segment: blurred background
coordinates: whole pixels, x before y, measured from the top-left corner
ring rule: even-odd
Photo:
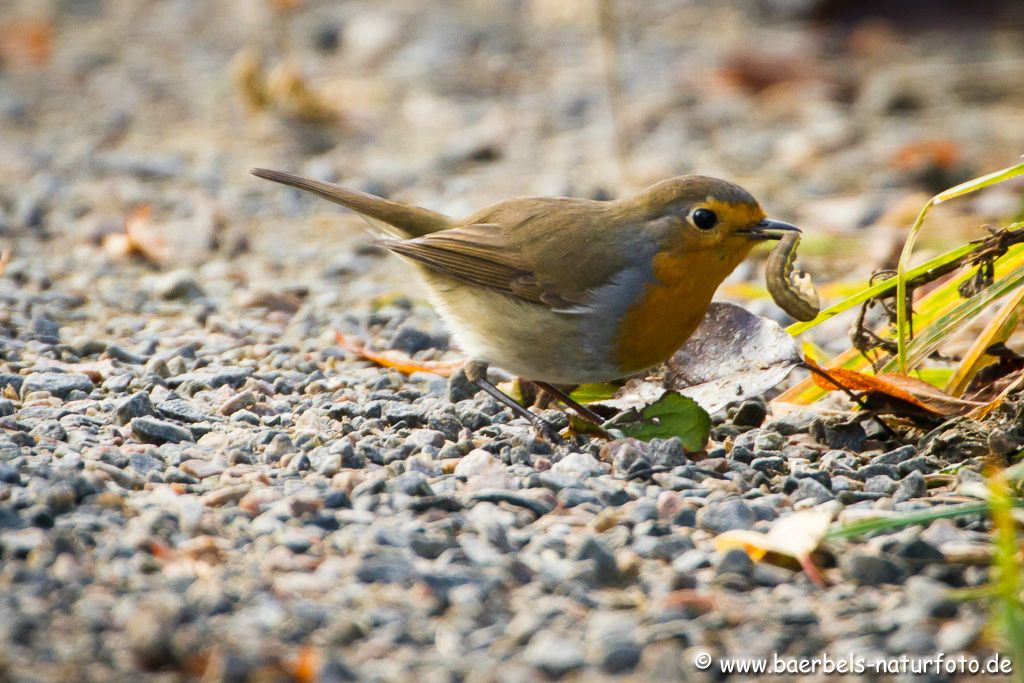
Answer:
[[[1019,0],[444,0],[0,0],[0,390],[0,503],[0,544],[0,674],[30,670],[32,680],[116,680],[121,671],[160,670],[160,680],[202,673],[210,680],[348,680],[347,660],[372,680],[530,680],[584,668],[578,679],[638,666],[630,680],[681,680],[693,649],[734,654],[813,654],[832,641],[837,653],[978,652],[990,604],[961,598],[1004,593],[1006,620],[1019,635],[1019,583],[987,583],[991,556],[1017,576],[1013,533],[995,551],[976,510],[959,528],[947,519],[919,538],[902,532],[843,547],[843,579],[824,591],[789,570],[761,572],[741,550],[711,551],[712,536],[825,502],[852,491],[847,466],[877,483],[857,505],[899,510],[990,494],[960,458],[1016,452],[1020,407],[988,434],[968,426],[889,454],[855,422],[814,423],[798,415],[786,432],[716,431],[716,442],[744,438],[761,471],[715,456],[720,474],[686,467],[702,484],[650,467],[637,447],[562,459],[463,400],[461,411],[434,399],[468,390],[427,372],[408,376],[351,360],[335,333],[431,361],[459,357],[407,268],[368,243],[359,218],[323,201],[253,177],[252,166],[287,170],[458,215],[511,196],[537,194],[617,198],[672,175],[697,172],[735,180],[760,199],[771,216],[803,226],[802,260],[828,305],[861,287],[876,269],[892,268],[913,219],[930,196],[953,184],[1018,163],[1024,148],[1024,4]],[[914,256],[918,262],[1022,218],[1024,185],[1019,178],[939,206],[930,215]],[[739,269],[718,294],[784,322],[764,289],[763,253]],[[806,334],[830,356],[850,346],[851,310]],[[515,513],[483,497],[461,509],[470,492],[520,485]],[[961,357],[981,319],[941,351]],[[409,424],[446,429],[414,443]],[[755,414],[742,430],[765,420],[766,406],[747,402]],[[969,587],[951,602],[942,586]],[[753,486],[773,492],[748,505]]]
[[[758,196],[771,214],[804,226],[803,262],[819,282],[863,282],[874,268],[891,267],[906,229],[928,195],[975,175],[1015,163],[1024,147],[1024,10],[1016,1],[849,2],[842,0],[679,1],[551,0],[378,1],[258,0],[61,0],[26,2],[0,1],[0,240],[9,248],[7,274],[30,285],[65,276],[71,289],[106,292],[107,304],[118,305],[140,276],[186,267],[227,297],[244,297],[258,285],[289,294],[322,289],[357,307],[384,291],[418,292],[404,270],[365,247],[359,220],[330,205],[248,176],[251,166],[285,169],[458,215],[510,196],[540,193],[615,198],[671,175],[700,172],[736,180]],[[1020,184],[1010,183],[936,212],[922,240],[921,257],[1021,214]],[[757,263],[736,273],[724,296],[763,297]],[[783,315],[763,298],[757,312]],[[842,291],[824,286],[827,302]]]

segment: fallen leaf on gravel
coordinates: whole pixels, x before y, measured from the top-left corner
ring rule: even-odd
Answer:
[[[271,107],[281,115],[305,122],[323,124],[340,122],[342,118],[340,111],[322,94],[311,86],[305,77],[291,64],[285,63],[277,65],[271,69],[266,78],[266,94]]]
[[[761,394],[780,383],[802,359],[794,339],[775,322],[753,314],[734,304],[712,302],[700,327],[681,349],[662,368],[662,380],[631,380],[612,399],[591,405],[623,411],[652,403],[668,390],[674,390],[693,399],[709,413],[715,413],[730,403]]]
[[[245,296],[241,302],[242,306],[246,308],[260,308],[294,314],[302,307],[302,299],[293,292],[274,292],[266,290],[256,290]]]
[[[0,26],[0,62],[25,63],[37,66],[44,66],[49,64],[53,55],[54,29],[52,22],[41,20],[22,20],[7,22]]]
[[[375,352],[362,345],[351,341],[339,332],[335,332],[336,344],[343,349],[360,357],[384,367],[395,369],[402,373],[409,374],[416,372],[425,372],[447,377],[464,365],[465,360],[443,362],[439,361],[417,361],[402,353],[394,351]]]
[[[945,169],[953,169],[960,160],[961,152],[954,141],[939,139],[926,139],[909,142],[897,149],[891,158],[894,166],[904,172],[914,171],[926,167],[935,167]]]
[[[224,542],[216,537],[205,535],[188,538],[177,545],[177,552],[195,561],[202,561],[212,565],[221,564],[225,558],[223,546]]]
[[[102,244],[105,251],[113,258],[125,258],[136,257],[151,264],[156,265],[165,259],[166,244],[163,239],[156,234],[151,222],[152,207],[147,203],[136,208],[125,220],[125,229],[123,233],[112,233],[104,236]]]
[[[971,419],[978,420],[982,420],[990,413],[1001,405],[1008,396],[1019,388],[1024,379],[1024,374],[1021,374],[992,400],[976,407],[967,414]]]
[[[817,374],[812,374],[815,384],[824,389],[831,390],[841,389],[838,383],[849,390],[858,391],[876,397],[891,399],[911,405],[931,414],[946,417],[963,414],[982,405],[977,402],[962,400],[951,396],[929,383],[914,377],[892,373],[884,373],[872,375],[842,368],[832,368],[827,371],[836,382],[832,382]]]
[[[295,680],[299,683],[313,683],[320,680],[319,674],[322,664],[322,657],[321,652],[317,648],[310,646],[304,646],[299,649],[294,659],[289,664],[290,671]]]
[[[710,434],[711,420],[707,412],[695,401],[674,391],[669,391],[653,403],[638,410],[633,408],[623,412],[603,424],[602,428],[615,438],[632,437],[646,442],[654,438],[665,438],[678,437],[687,451],[694,452],[703,450]]]
[[[791,557],[798,561],[810,579],[820,586],[824,586],[824,580],[811,558],[811,553],[818,548],[825,537],[835,513],[833,509],[818,509],[799,511],[782,517],[774,522],[767,533],[741,529],[730,530],[718,535],[714,540],[714,546],[717,551],[722,552],[734,548],[741,548],[755,561],[760,561],[770,553]]]
[[[258,51],[250,46],[242,49],[233,57],[229,65],[229,69],[232,83],[240,95],[250,112],[258,112],[263,110],[267,105],[268,100],[262,62]]]
[[[713,596],[693,589],[681,589],[666,594],[661,600],[662,609],[681,611],[692,617],[696,617],[707,613],[715,609],[715,600]]]

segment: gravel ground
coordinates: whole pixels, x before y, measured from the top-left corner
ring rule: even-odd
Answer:
[[[623,12],[624,129],[637,139],[624,172],[614,161],[597,48],[587,7],[550,2],[453,4],[424,11],[416,2],[313,4],[290,19],[290,52],[319,86],[343,104],[344,126],[311,130],[275,114],[246,115],[230,83],[227,66],[236,49],[255,44],[275,54],[268,6],[173,2],[56,4],[54,53],[46,65],[0,59],[0,240],[12,253],[0,284],[0,680],[529,681],[541,679],[718,680],[693,666],[695,655],[991,655],[987,604],[952,600],[947,589],[984,585],[992,552],[984,518],[966,518],[828,546],[817,559],[829,586],[817,587],[800,571],[713,550],[713,538],[730,529],[763,530],[795,511],[822,507],[848,520],[871,510],[910,510],[967,499],[985,461],[1024,445],[1020,405],[1011,401],[985,425],[958,422],[897,441],[850,414],[772,413],[762,400],[747,401],[717,416],[710,449],[686,455],[678,442],[576,440],[555,448],[463,379],[382,369],[336,347],[335,332],[428,361],[459,356],[407,272],[365,243],[356,220],[246,176],[249,165],[289,168],[458,214],[513,193],[615,195],[618,187],[694,170],[737,178],[765,198],[774,215],[821,227],[826,239],[875,252],[893,239],[884,220],[941,173],[1006,165],[1005,151],[1020,131],[1021,85],[992,65],[990,79],[971,79],[948,64],[971,57],[989,65],[1024,61],[1019,34],[989,31],[950,43],[948,34],[919,33],[896,43],[880,24],[815,31],[800,19],[746,12],[744,4],[649,3]],[[952,165],[924,164],[916,175],[892,162],[901,144],[938,135],[971,152]],[[1014,196],[992,194],[945,222],[953,230],[1005,212]],[[770,35],[778,47],[769,84],[753,83],[749,46]],[[125,219],[159,257],[151,264],[122,252]],[[809,261],[823,277],[853,268],[854,256]],[[0,4],[0,27],[25,18]],[[840,328],[821,344],[846,344]]]

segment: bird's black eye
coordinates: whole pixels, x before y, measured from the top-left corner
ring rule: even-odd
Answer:
[[[692,212],[691,217],[692,222],[698,229],[707,230],[712,228],[717,224],[718,220],[717,215],[711,210],[704,208],[699,208]]]

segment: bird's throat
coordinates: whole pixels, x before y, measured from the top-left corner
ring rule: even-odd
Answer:
[[[749,248],[744,250],[694,252],[681,250],[666,251],[655,256],[653,264],[654,280],[648,284],[642,297],[629,308],[619,328],[616,338],[616,358],[624,376],[638,372],[664,362],[678,350],[694,332],[702,321],[716,289],[749,252]]]

